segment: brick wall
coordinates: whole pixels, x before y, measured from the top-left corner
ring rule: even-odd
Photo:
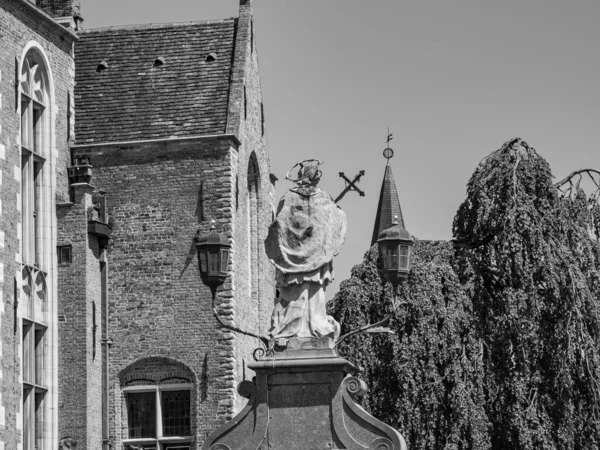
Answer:
[[[106,190],[113,230],[108,249],[109,271],[109,334],[114,343],[110,352],[111,440],[118,448],[124,435],[119,374],[130,366],[148,357],[176,358],[188,367],[200,381],[194,393],[196,407],[193,431],[198,446],[219,423],[232,416],[235,381],[235,363],[232,351],[233,334],[219,329],[212,315],[210,291],[200,281],[194,238],[198,229],[208,232],[212,218],[217,221],[217,228],[230,236],[235,247],[236,238],[232,233],[233,167],[238,157],[233,139],[222,138],[138,143],[124,146],[112,145],[74,148],[75,155],[88,154],[94,167],[93,185]],[[233,288],[239,277],[230,267],[231,277],[219,296],[226,301],[233,298]]]
[[[98,450],[102,448],[101,428],[102,419],[101,374],[101,297],[100,274],[100,251],[97,238],[87,232],[88,211],[92,206],[93,186],[85,183],[73,185],[73,203],[60,204],[57,211],[58,221],[58,245],[72,245],[72,263],[59,263],[58,270],[58,291],[59,299],[58,308],[59,324],[58,371],[59,393],[59,435],[70,436],[78,442],[80,448],[91,450]],[[94,314],[97,328],[94,333]]]
[[[21,334],[20,311],[15,309],[15,292],[20,288],[15,282],[20,280],[20,236],[21,230],[20,195],[20,179],[19,114],[17,110],[16,77],[24,49],[33,41],[42,49],[47,58],[53,82],[54,102],[53,107],[54,125],[51,131],[52,148],[46,168],[55,175],[47,178],[49,192],[59,201],[68,198],[66,168],[69,157],[67,125],[67,100],[73,89],[72,35],[37,11],[35,7],[23,1],[0,0],[0,108],[0,345],[0,448],[17,449],[20,444],[22,423],[21,410]],[[48,382],[50,390],[47,395],[48,419],[46,426],[46,436],[53,447],[57,441],[56,408],[57,404],[56,367],[56,272],[50,255],[55,244],[51,239],[45,243],[48,259],[49,315],[48,324]],[[50,197],[46,206],[50,217],[54,217],[54,198]]]

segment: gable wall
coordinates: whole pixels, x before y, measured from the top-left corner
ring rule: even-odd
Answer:
[[[270,180],[270,161],[268,149],[266,126],[263,134],[263,119],[262,96],[256,44],[251,16],[244,17],[241,13],[238,31],[238,45],[235,56],[232,91],[230,98],[230,113],[228,131],[236,133],[242,143],[234,175],[239,181],[239,202],[234,217],[236,251],[234,255],[235,265],[235,293],[234,306],[236,322],[242,328],[266,337],[270,324],[270,316],[274,305],[275,293],[275,271],[264,250],[264,240],[273,218],[275,189]],[[252,371],[243,368],[252,360],[252,352],[260,345],[256,339],[247,339],[236,336],[235,359],[237,365],[235,386],[241,382],[245,371],[247,380],[253,377]],[[249,164],[252,158],[256,158],[259,184],[257,228],[248,223],[248,206],[252,207],[252,201],[247,200],[249,196],[247,178]],[[240,410],[246,403],[245,399],[235,393],[235,409]],[[252,256],[252,249],[256,249],[257,255]],[[249,253],[252,260],[249,265]]]
[[[216,219],[219,231],[231,233],[232,165],[238,153],[230,138],[158,142],[123,146],[77,147],[74,153],[88,155],[94,168],[93,185],[106,190],[113,229],[108,249],[109,273],[109,336],[114,342],[110,350],[110,380],[111,444],[119,446],[125,434],[119,373],[141,359],[157,356],[175,358],[190,368],[200,381],[195,385],[192,428],[197,444],[222,421],[231,416],[231,403],[227,395],[234,377],[234,363],[231,358],[232,335],[218,330],[211,308],[211,295],[200,279],[194,239],[198,230],[208,232],[211,219]],[[231,283],[227,283],[221,296],[231,298]]]

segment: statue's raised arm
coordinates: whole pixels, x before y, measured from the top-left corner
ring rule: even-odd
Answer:
[[[339,252],[344,243],[347,223],[345,214],[335,203],[331,196],[317,187],[321,174],[319,168],[320,162],[315,160],[305,160],[293,167],[299,167],[298,176],[292,180],[289,172],[286,178],[295,182],[296,186],[283,195],[279,203],[276,218],[270,227],[265,243],[267,255],[277,269],[277,279],[280,295],[272,315],[272,325],[269,333],[272,338],[304,338],[329,336],[334,340],[339,331],[339,326],[335,320],[326,314],[325,306],[326,302],[325,289],[334,277],[332,260]]]

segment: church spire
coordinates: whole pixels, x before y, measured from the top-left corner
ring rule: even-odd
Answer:
[[[393,156],[394,152],[389,146],[389,143],[392,139],[392,135],[388,132],[388,147],[383,151],[384,156],[388,161],[385,169],[384,176],[381,188],[377,211],[371,244],[371,246],[376,242],[380,233],[384,230],[392,226],[396,220],[401,227],[405,228],[403,217],[398,194],[393,174],[389,161]]]

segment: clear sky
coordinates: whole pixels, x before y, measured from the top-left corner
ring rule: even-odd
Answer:
[[[385,0],[253,0],[253,8],[272,170],[279,178],[278,197],[292,185],[283,179],[288,169],[300,159],[318,158],[324,161],[322,187],[335,197],[345,186],[338,174],[341,170],[351,177],[363,168],[366,173],[359,185],[366,193],[365,198],[351,193],[339,203],[348,216],[348,233],[345,246],[335,262],[337,280],[327,293],[329,298],[369,247],[385,162],[382,156],[388,125],[394,136],[392,165],[408,230],[420,239],[451,239],[453,217],[465,194],[465,185],[480,160],[512,137],[522,137],[549,161],[558,180],[581,167],[600,168],[600,67],[598,49],[600,41],[600,2],[593,0],[429,0],[413,1]],[[234,17],[238,12],[238,0],[81,0],[85,28],[125,24],[175,22]]]

